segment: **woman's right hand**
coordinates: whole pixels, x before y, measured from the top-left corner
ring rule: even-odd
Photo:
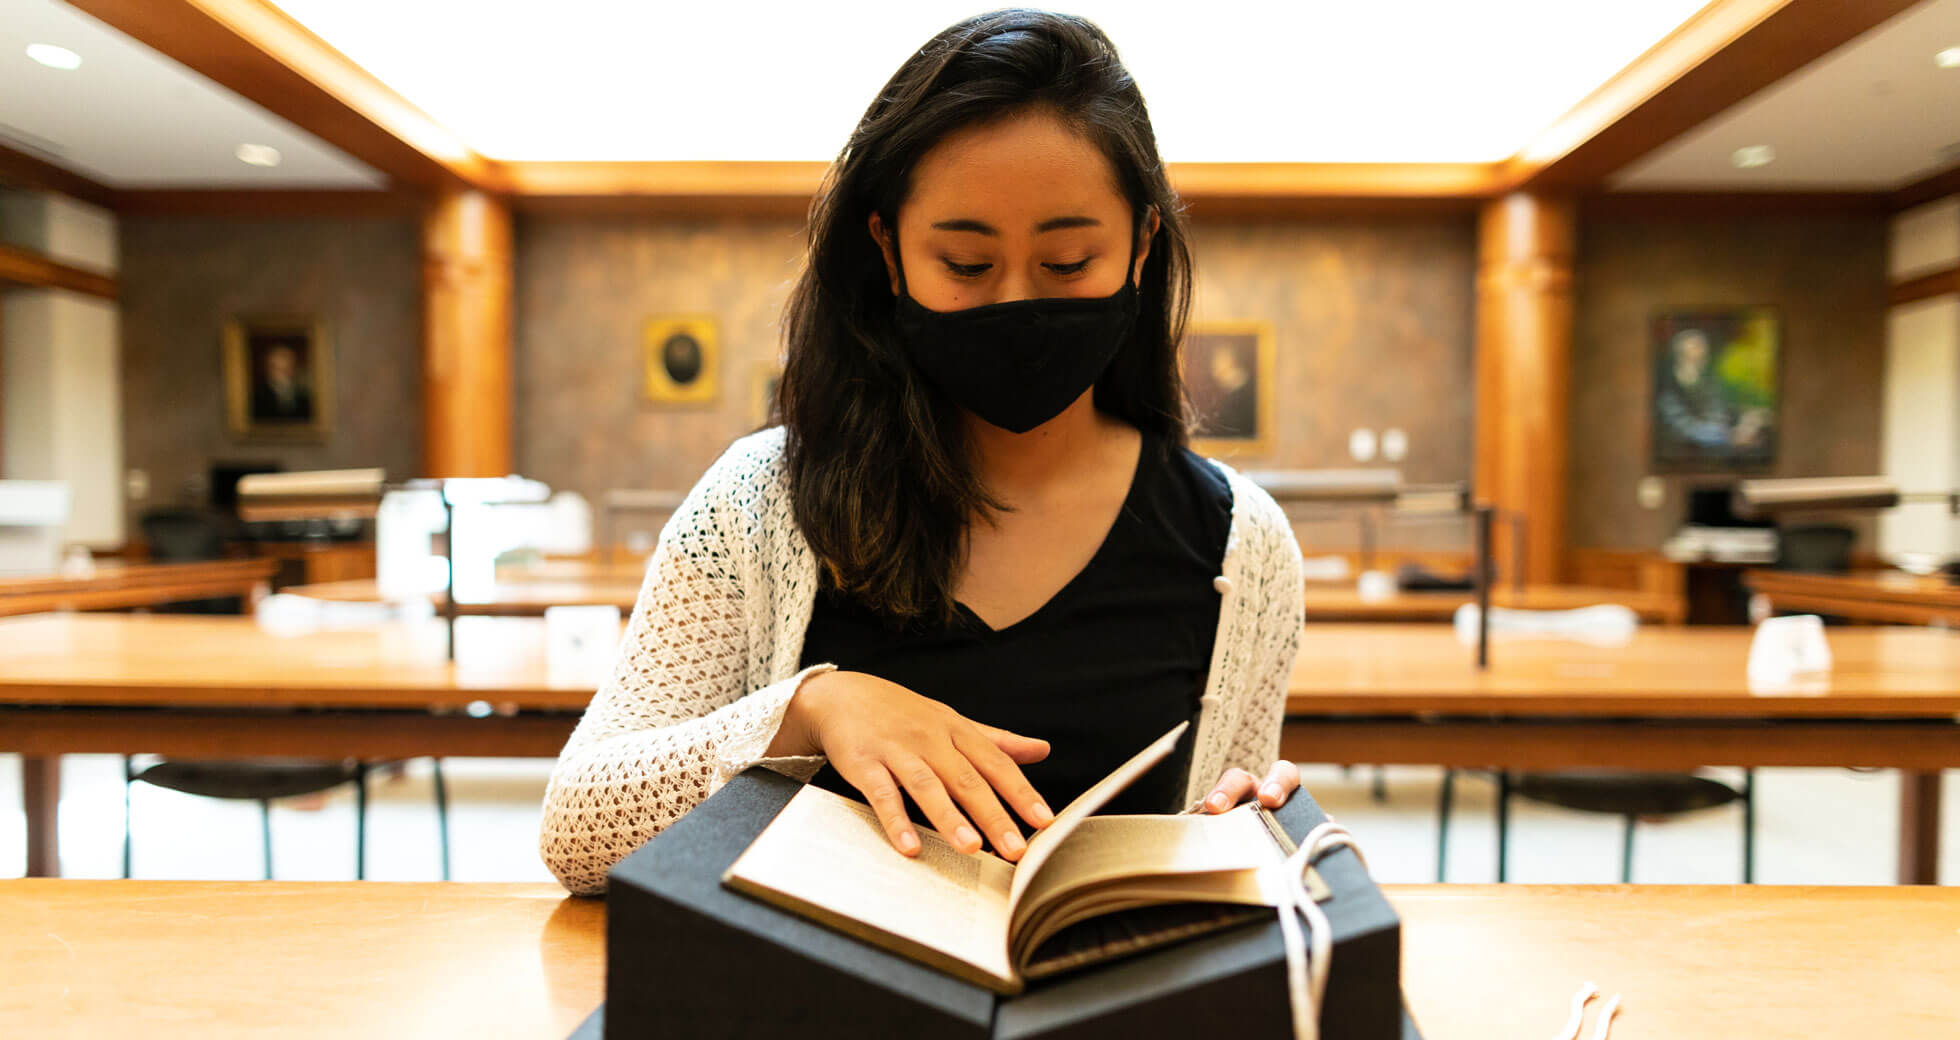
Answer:
[[[1016,862],[1027,849],[1019,829],[1002,804],[1003,798],[1033,828],[1045,827],[1054,817],[1019,768],[1047,758],[1049,743],[971,721],[944,705],[884,679],[864,673],[833,671],[808,678],[789,702],[780,728],[767,753],[773,756],[823,754],[840,775],[862,793],[879,818],[893,846],[904,855],[916,856],[922,847],[902,802],[901,791],[915,801],[935,828],[963,853],[978,852],[983,831],[1001,857]]]

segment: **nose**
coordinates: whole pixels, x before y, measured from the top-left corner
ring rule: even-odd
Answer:
[[[1030,298],[1035,295],[1031,278],[1019,265],[1010,265],[997,284],[998,293],[993,302],[998,303],[1011,302]]]

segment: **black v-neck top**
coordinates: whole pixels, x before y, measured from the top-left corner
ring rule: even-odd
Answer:
[[[1232,493],[1224,475],[1194,454],[1145,433],[1132,483],[1118,516],[1089,563],[1045,604],[1022,620],[996,631],[962,603],[952,625],[896,625],[822,582],[801,654],[803,666],[831,662],[842,670],[871,673],[946,704],[970,719],[1051,742],[1049,759],[1022,768],[1037,791],[1057,812],[1095,782],[1181,721],[1193,721],[1174,755],[1123,793],[1105,812],[1175,812],[1181,810],[1200,700],[1206,681],[1220,613],[1219,577],[1230,524]],[[827,765],[812,782],[856,798],[855,790]]]

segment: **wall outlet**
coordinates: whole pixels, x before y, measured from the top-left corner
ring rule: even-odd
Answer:
[[[1349,449],[1352,459],[1357,462],[1368,462],[1373,460],[1377,451],[1377,438],[1373,429],[1359,428],[1351,432],[1349,442]]]
[[[1649,510],[1659,509],[1665,502],[1665,484],[1659,477],[1647,476],[1638,481],[1636,487],[1636,497],[1640,506]]]
[[[1383,432],[1381,439],[1381,452],[1384,459],[1391,462],[1400,462],[1406,458],[1409,446],[1406,432],[1399,428],[1391,428]]]

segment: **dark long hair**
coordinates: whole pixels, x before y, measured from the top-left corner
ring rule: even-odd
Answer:
[[[1180,446],[1185,438],[1184,394],[1174,355],[1190,309],[1191,265],[1180,206],[1168,182],[1142,95],[1104,32],[1084,18],[1012,8],[976,16],[940,32],[904,62],[870,105],[831,168],[810,212],[808,258],[785,307],[786,360],[776,404],[787,430],[787,470],[795,517],[829,580],[852,598],[891,618],[949,617],[968,524],[1003,507],[986,492],[972,468],[959,409],[920,378],[894,334],[894,299],[880,250],[866,227],[873,212],[892,228],[917,163],[946,134],[1038,107],[1051,111],[1097,146],[1110,164],[1143,234],[1152,209],[1161,220],[1141,275],[1138,321],[1093,392],[1096,407]]]

